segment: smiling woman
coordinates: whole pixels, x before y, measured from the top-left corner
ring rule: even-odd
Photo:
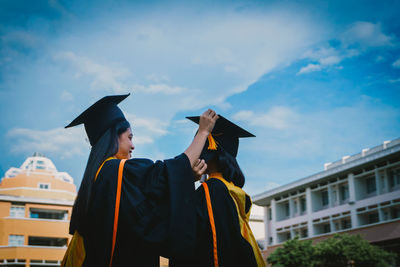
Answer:
[[[121,159],[130,159],[131,157],[132,151],[134,150],[134,146],[132,142],[132,137],[133,137],[132,133],[131,128],[127,128],[123,133],[119,134],[118,139],[118,150],[116,154],[115,155],[116,158]]]
[[[92,147],[82,182],[73,209],[70,225],[70,234],[74,235],[63,261],[63,266],[123,266],[128,262],[134,262],[134,266],[159,266],[159,255],[167,256],[180,255],[192,247],[191,242],[195,225],[195,215],[192,208],[194,192],[194,179],[192,171],[208,136],[212,130],[218,117],[214,111],[208,110],[201,116],[198,133],[189,147],[181,155],[169,160],[153,162],[147,159],[130,159],[134,147],[132,143],[132,131],[122,112],[117,105],[129,95],[117,95],[104,97],[91,106],[66,127],[72,127],[83,123]],[[182,231],[183,225],[190,225],[187,231]]]

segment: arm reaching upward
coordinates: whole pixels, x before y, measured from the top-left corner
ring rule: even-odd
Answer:
[[[214,110],[209,109],[203,113],[200,117],[199,126],[198,131],[192,142],[189,146],[184,152],[189,159],[190,163],[192,167],[194,166],[201,153],[205,143],[208,136],[212,131],[216,121],[219,117]]]

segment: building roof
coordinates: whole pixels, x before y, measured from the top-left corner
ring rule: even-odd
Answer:
[[[10,168],[6,173],[4,179],[1,180],[0,185],[0,195],[5,195],[22,196],[34,198],[43,198],[57,200],[74,200],[76,196],[76,187],[73,182],[73,178],[66,172],[58,172],[55,166],[51,160],[42,155],[35,153],[32,157],[28,157],[21,166],[20,168]]]
[[[51,174],[55,178],[69,183],[73,183],[73,179],[68,173],[64,172],[58,172],[55,166],[51,160],[43,155],[39,153],[35,152],[32,157],[28,157],[20,167],[20,168],[11,167],[5,174],[4,178],[11,178],[21,173],[39,171],[45,173]]]
[[[264,192],[251,197],[253,201],[256,205],[266,206],[271,200],[279,195],[288,193],[295,190],[311,185],[326,179],[332,178],[332,176],[337,176],[350,171],[355,168],[359,167],[374,161],[397,153],[400,154],[400,138],[390,141],[386,141],[381,145],[368,149],[370,148],[363,149],[362,152],[352,156],[344,156],[342,159],[332,163],[326,163],[324,166],[324,171],[317,173],[282,186]]]

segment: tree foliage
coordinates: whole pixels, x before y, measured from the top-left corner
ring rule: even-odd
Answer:
[[[376,246],[370,244],[359,235],[337,234],[332,237],[320,242],[313,246],[311,240],[301,241],[297,237],[284,243],[282,248],[277,249],[268,257],[267,261],[274,267],[304,267],[346,267],[350,266],[359,267],[380,267],[393,266],[396,256],[395,254],[386,251]]]
[[[395,255],[369,243],[359,235],[337,234],[330,238],[329,238],[315,245],[316,251],[315,258],[316,262],[316,266],[337,267],[347,267],[350,261],[354,261],[354,267],[360,267],[391,266],[395,258]]]
[[[299,238],[296,236],[294,239],[286,241],[283,245],[283,248],[278,248],[268,257],[267,262],[271,264],[275,267],[307,267],[314,266],[309,264],[313,262],[313,257],[315,253],[315,249],[312,245],[312,240],[304,241],[299,241]]]

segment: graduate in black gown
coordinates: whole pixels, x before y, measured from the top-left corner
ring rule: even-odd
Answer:
[[[197,226],[195,252],[182,257],[170,258],[170,267],[196,266],[201,267],[210,267],[214,266],[225,267],[247,267],[266,266],[256,241],[249,226],[250,209],[252,204],[250,197],[241,189],[245,182],[245,178],[236,160],[240,137],[254,137],[254,135],[236,125],[220,115],[212,132],[209,136],[200,158],[206,160],[208,177],[196,190],[195,208],[197,215]],[[199,117],[187,117],[193,121],[199,124]]]
[[[208,110],[202,114],[198,133],[185,152],[172,159],[154,162],[148,159],[130,159],[134,147],[132,143],[132,131],[122,112],[117,105],[129,95],[106,96],[95,103],[69,124],[66,128],[84,124],[87,135],[92,147],[83,178],[73,208],[69,231],[73,236],[63,261],[62,266],[76,266],[83,260],[82,266],[110,266],[110,262],[115,266],[159,266],[159,255],[167,257],[182,255],[193,243],[196,216],[193,210],[194,180],[192,169],[198,167],[198,159],[208,135],[211,131],[218,117],[213,110]],[[127,159],[123,169],[118,225],[114,252],[111,260],[111,256],[116,199],[118,170],[121,159]],[[187,229],[182,231],[183,226]]]

